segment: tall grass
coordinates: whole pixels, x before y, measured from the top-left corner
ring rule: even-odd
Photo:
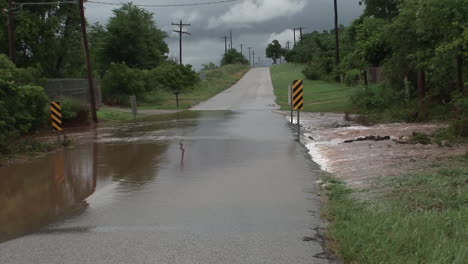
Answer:
[[[427,173],[392,179],[387,185],[392,191],[373,201],[363,201],[353,198],[353,192],[346,188],[343,184],[335,182],[332,186],[330,192],[330,202],[328,210],[328,216],[332,222],[330,233],[332,244],[345,263],[453,263],[466,264],[468,259],[468,166],[460,167],[444,167],[433,173]],[[467,158],[462,158],[466,166]]]
[[[284,110],[289,109],[288,100],[288,92],[287,87],[296,79],[305,79],[304,84],[304,99],[305,103],[304,107],[304,111],[311,112],[353,112],[355,109],[350,100],[351,95],[355,93],[360,88],[356,87],[351,87],[337,83],[307,80],[302,72],[305,66],[300,64],[280,64],[272,67],[271,72],[272,80],[277,98],[277,102]]]
[[[206,79],[197,84],[191,91],[184,92],[179,95],[179,109],[187,109],[195,105],[212,97],[230,87],[240,80],[246,72],[250,69],[248,65],[233,64],[206,71]],[[167,92],[162,92],[156,96],[161,97],[157,100],[155,99],[153,104],[144,104],[144,108],[149,109],[176,109],[175,95]]]

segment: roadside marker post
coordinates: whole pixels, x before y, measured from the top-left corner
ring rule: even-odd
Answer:
[[[54,130],[59,132],[63,131],[63,128],[62,111],[60,102],[52,101],[50,105],[51,115],[51,123]]]
[[[303,80],[294,80],[292,86],[292,108],[297,111],[297,123],[298,137],[298,141],[300,141],[300,110],[303,110],[304,106],[304,84]]]
[[[290,84],[288,87],[288,103],[290,106],[290,112],[291,110],[290,117],[290,123],[293,124],[293,113],[292,96],[292,87]]]
[[[136,119],[137,113],[137,107],[136,96],[130,96],[130,102],[132,110],[132,113],[134,117],[134,119]]]
[[[179,94],[181,93],[180,90],[177,90],[173,92],[175,94],[176,98],[176,106],[178,110],[179,108]]]

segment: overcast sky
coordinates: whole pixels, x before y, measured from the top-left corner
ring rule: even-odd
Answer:
[[[192,24],[184,30],[191,32],[191,36],[184,36],[184,51],[183,58],[185,64],[192,64],[198,70],[202,64],[213,62],[218,64],[224,51],[224,41],[221,37],[229,34],[229,30],[232,29],[233,35],[233,47],[240,50],[240,43],[244,46],[244,54],[248,57],[247,47],[251,47],[256,53],[255,57],[261,56],[265,65],[270,64],[270,60],[265,57],[265,49],[267,44],[276,38],[284,47],[287,40],[293,41],[293,34],[290,28],[297,27],[306,27],[305,32],[328,29],[333,28],[333,0],[239,0],[234,2],[203,6],[189,7],[173,7],[163,8],[145,7],[145,9],[153,13],[158,27],[167,32],[169,37],[165,40],[169,45],[171,57],[179,57],[178,34],[172,32],[175,27],[170,24],[183,18],[183,22]],[[86,2],[86,13],[89,23],[99,22],[105,24],[112,14],[112,10],[119,7]],[[362,8],[358,4],[358,0],[339,0],[339,10],[340,24],[347,25],[362,13]],[[176,4],[209,2],[217,0],[135,0],[131,1],[117,0],[99,0],[103,2],[113,3],[132,2],[136,4]]]

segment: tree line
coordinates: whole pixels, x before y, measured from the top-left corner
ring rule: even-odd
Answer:
[[[80,15],[78,6],[74,4],[20,5],[32,1],[24,0],[16,0],[14,9],[8,10],[8,0],[0,0],[0,10],[4,11],[0,24],[0,152],[8,152],[7,140],[36,130],[48,124],[48,105],[50,101],[43,88],[47,78],[86,78],[86,69],[80,29]],[[103,99],[105,103],[113,105],[129,105],[129,95],[137,95],[138,101],[151,104],[160,102],[162,95],[169,93],[191,91],[201,80],[191,65],[180,65],[168,57],[169,49],[166,43],[167,34],[158,27],[153,14],[128,2],[114,10],[112,15],[104,25],[100,24],[88,25],[88,36],[94,76],[102,80]],[[61,98],[64,120],[72,121],[89,115],[89,105],[66,98]],[[15,34],[14,48],[16,52],[16,62],[9,61],[8,11],[12,14]],[[236,50],[230,50],[222,59],[221,65],[247,62]],[[34,3],[50,2],[41,0]]]
[[[287,61],[307,64],[304,72],[307,78],[314,80],[320,79],[330,81],[340,80],[349,85],[361,84],[365,86],[353,100],[361,110],[369,112],[386,112],[396,119],[412,121],[451,117],[465,120],[468,113],[468,101],[466,91],[468,72],[466,68],[468,51],[468,3],[464,0],[365,0],[358,3],[366,5],[363,14],[348,26],[339,26],[341,59],[336,64],[335,30],[316,31],[304,35],[295,47],[289,51],[282,49],[280,43],[272,42],[266,50],[272,58],[284,56]],[[372,67],[381,67],[385,81],[377,85],[368,85],[367,70]]]

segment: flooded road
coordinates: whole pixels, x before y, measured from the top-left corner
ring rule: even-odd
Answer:
[[[322,246],[316,241],[303,241],[303,237],[313,237],[321,223],[315,181],[319,173],[317,165],[310,161],[306,149],[294,139],[294,135],[282,117],[267,110],[248,111],[209,111],[180,113],[100,128],[81,136],[80,143],[71,148],[51,153],[27,163],[0,168],[0,255],[0,263],[204,263],[329,263],[314,256],[323,252]]]

